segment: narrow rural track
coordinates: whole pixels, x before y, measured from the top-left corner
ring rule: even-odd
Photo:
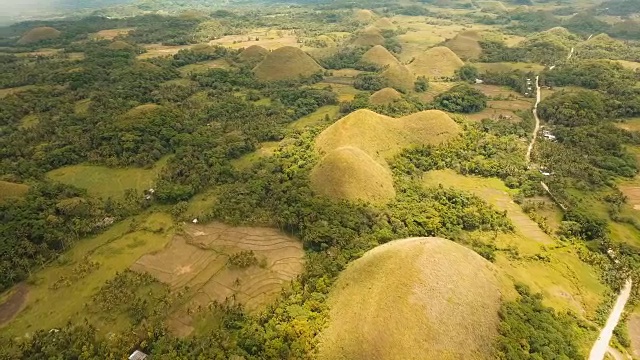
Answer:
[[[535,120],[535,127],[532,135],[532,139],[528,147],[527,152],[525,156],[525,161],[528,165],[530,162],[531,153],[536,141],[540,126],[540,122],[539,118],[537,114],[537,108],[541,100],[541,94],[539,84],[539,76],[536,76],[536,102],[533,109],[533,113]]]
[[[620,293],[603,329],[592,348],[588,360],[603,360],[609,348],[609,345],[613,332],[619,321],[625,306],[630,296],[632,287],[632,283],[631,279],[628,279]]]

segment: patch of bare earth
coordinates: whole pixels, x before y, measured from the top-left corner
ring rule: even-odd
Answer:
[[[0,304],[0,327],[7,323],[15,317],[22,309],[25,305],[28,293],[28,287],[24,284],[18,284],[12,291],[4,302]]]
[[[633,356],[640,357],[640,314],[635,313],[630,316],[628,324],[628,329],[631,342],[631,348]]]
[[[275,229],[252,227],[233,227],[219,223],[203,225],[186,225],[182,234],[177,234],[168,246],[160,252],[143,256],[130,268],[136,271],[147,272],[173,289],[185,289],[188,294],[183,306],[168,318],[169,327],[176,335],[185,336],[193,331],[191,314],[206,307],[212,303],[229,301],[242,304],[249,312],[258,310],[276,298],[278,294],[284,286],[302,272],[304,251],[299,241]],[[232,267],[228,261],[229,257],[242,251],[253,251],[258,263],[244,268]]]
[[[636,210],[640,210],[640,186],[621,186],[620,189],[622,192],[627,198],[628,203]]]

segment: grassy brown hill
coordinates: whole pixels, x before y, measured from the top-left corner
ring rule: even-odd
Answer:
[[[460,127],[444,112],[437,110],[427,110],[397,119],[382,115],[366,109],[360,109],[342,118],[323,131],[316,140],[317,149],[322,153],[327,153],[340,147],[350,146],[357,147],[364,151],[377,160],[384,162],[383,158],[393,156],[404,148],[413,145],[431,144],[435,145],[440,144],[457,135],[460,131]]]
[[[50,27],[37,27],[32,29],[27,32],[18,40],[18,44],[22,44],[20,45],[35,43],[40,41],[53,39],[57,38],[61,35],[60,31],[54,28]]]
[[[377,65],[383,67],[385,66],[399,64],[398,59],[393,55],[384,47],[380,45],[376,45],[364,53],[361,60],[364,62]]]
[[[290,80],[310,76],[317,72],[322,70],[322,67],[315,62],[311,57],[298,48],[288,46],[277,49],[269,53],[253,70],[258,79],[265,81]]]
[[[240,60],[244,62],[253,63],[257,64],[265,58],[269,54],[268,50],[258,45],[251,45],[242,51],[239,55]]]
[[[467,30],[469,31],[464,31],[458,34],[452,39],[446,41],[444,45],[452,51],[459,57],[465,60],[476,59],[480,56],[482,49],[479,42],[481,38],[480,34],[476,31]]]
[[[415,77],[413,73],[405,66],[399,63],[388,66],[386,70],[382,72],[381,76],[385,78],[389,86],[401,91],[406,92],[412,90],[414,86]]]
[[[360,47],[361,46],[371,46],[380,45],[384,44],[385,40],[381,33],[380,29],[374,26],[370,26],[357,33],[351,42],[351,45]]]
[[[329,152],[311,172],[311,185],[315,191],[321,195],[336,199],[371,201],[375,202],[389,200],[395,197],[395,191],[393,185],[393,179],[389,169],[378,163],[362,150],[354,147],[339,147]]]
[[[354,16],[357,21],[363,23],[367,23],[371,22],[375,18],[375,14],[370,10],[364,9],[359,9],[354,11]]]
[[[401,99],[402,95],[399,92],[392,88],[385,88],[376,92],[370,96],[369,101],[371,104],[378,105],[382,105],[392,103],[394,100]]]
[[[323,131],[316,139],[316,148],[323,157],[312,171],[312,187],[317,193],[337,199],[360,200],[375,202],[391,199],[394,195],[389,167],[386,160],[409,146],[429,144],[438,145],[452,138],[460,132],[460,128],[446,113],[436,110],[424,111],[397,119],[382,115],[362,108],[342,118]]]
[[[418,55],[407,67],[417,76],[424,76],[428,78],[435,78],[450,77],[454,76],[456,70],[463,66],[464,63],[453,51],[446,47],[442,46],[438,46],[427,50],[423,53]]]
[[[381,29],[394,29],[397,27],[387,18],[380,18],[373,23],[374,26]]]
[[[9,199],[23,197],[27,193],[29,189],[28,185],[4,181],[0,181],[0,202]]]
[[[492,264],[471,250],[451,241],[439,238],[410,238],[391,242],[374,248],[352,263],[342,272],[329,296],[330,314],[329,326],[320,334],[318,359],[344,360],[465,359],[491,359],[493,344],[496,339],[499,321],[498,312],[501,304],[500,275]]]

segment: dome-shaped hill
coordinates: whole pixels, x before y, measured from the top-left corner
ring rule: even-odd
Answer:
[[[354,11],[354,16],[357,21],[362,23],[366,23],[370,22],[374,19],[375,15],[374,14],[371,10],[363,9],[359,9]]]
[[[408,66],[409,70],[416,76],[424,76],[430,78],[437,78],[454,76],[456,70],[464,65],[463,61],[451,50],[449,48],[443,46],[439,46],[429,49],[416,57]]]
[[[469,31],[464,31],[458,34],[452,39],[446,41],[444,45],[451,50],[458,56],[462,59],[468,60],[469,59],[475,59],[479,57],[482,51],[479,41],[481,38],[479,32],[467,30]]]
[[[357,46],[371,46],[380,45],[384,44],[385,40],[381,33],[380,29],[372,26],[370,26],[357,33],[351,42],[352,45]]]
[[[491,359],[493,345],[498,333],[499,318],[498,313],[501,304],[500,275],[493,265],[473,251],[451,241],[439,238],[412,238],[393,241],[375,248],[348,266],[339,277],[329,296],[330,314],[329,326],[320,334],[318,359],[344,360],[467,359]]]
[[[399,63],[389,65],[387,69],[382,72],[381,76],[386,79],[388,85],[398,90],[405,92],[409,91],[414,88],[415,77],[413,73],[403,65]]]
[[[40,41],[53,39],[57,38],[61,35],[60,31],[54,28],[50,27],[37,27],[30,30],[26,33],[18,40],[18,44],[28,44],[35,43]]]
[[[368,63],[377,65],[381,67],[385,66],[399,63],[398,59],[394,56],[384,47],[380,45],[376,45],[364,53],[361,59],[361,61]]]
[[[244,62],[253,63],[258,63],[264,59],[269,53],[268,50],[258,45],[252,45],[243,50],[239,55],[239,59]]]
[[[314,190],[320,194],[338,199],[378,201],[388,200],[394,196],[392,179],[385,158],[390,158],[405,148],[411,146],[431,144],[438,145],[456,136],[460,131],[460,127],[444,112],[437,110],[425,111],[397,119],[382,115],[362,108],[342,118],[323,131],[316,139],[316,149],[324,156],[312,171],[312,185]]]
[[[444,112],[437,110],[429,110],[415,113],[405,117],[396,119],[364,109],[360,109],[342,118],[323,131],[316,139],[316,146],[321,153],[327,153],[338,148],[348,146],[357,147],[376,159],[384,162],[383,158],[395,155],[399,151],[408,146],[429,144],[438,145],[457,135],[460,131],[460,127]]]
[[[298,48],[286,46],[277,49],[269,53],[253,70],[258,79],[265,81],[290,80],[296,79],[300,77],[307,77],[312,75],[317,72],[322,70],[322,67],[315,62],[311,57]]]
[[[133,47],[132,45],[128,43],[123,41],[118,40],[109,44],[108,48],[112,50],[126,50],[133,49]]]
[[[382,105],[392,103],[394,100],[401,99],[402,95],[399,92],[392,88],[385,88],[376,92],[370,96],[369,101],[371,104],[378,105]]]
[[[360,149],[353,147],[341,147],[330,152],[323,158],[313,170],[310,177],[312,187],[318,194],[335,199],[341,199],[353,201],[359,200],[376,202],[389,200],[395,197],[395,191],[393,185],[393,179],[389,169],[378,163]]]
[[[621,41],[612,38],[605,34],[598,34],[585,41],[580,43],[575,46],[576,55],[581,58],[586,59],[621,59],[628,50],[628,45]]]
[[[397,27],[387,18],[380,18],[373,23],[374,26],[379,28],[382,29],[393,29]]]

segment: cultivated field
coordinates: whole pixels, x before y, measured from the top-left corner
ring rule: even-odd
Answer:
[[[147,59],[157,57],[165,56],[174,55],[180,51],[180,50],[189,49],[197,45],[185,45],[173,46],[157,44],[149,44],[144,46],[146,52],[137,56],[138,59]]]
[[[493,265],[471,250],[448,240],[437,238],[413,238],[393,241],[375,248],[351,264],[342,273],[330,294],[329,303],[331,307],[329,325],[320,335],[319,359],[490,359],[494,342],[497,335],[498,313],[503,295],[510,286]]]
[[[112,279],[116,273],[124,271],[144,254],[162,250],[173,234],[173,223],[170,217],[162,212],[138,216],[116,224],[100,235],[79,241],[55,262],[34,273],[26,286],[26,295],[22,296],[23,304],[13,304],[16,310],[24,309],[18,313],[11,314],[13,318],[2,330],[13,336],[23,336],[39,329],[58,328],[70,321],[79,321],[86,317],[104,334],[114,331],[123,330],[130,325],[121,319],[113,321],[102,319],[99,314],[94,317],[86,307],[94,293],[108,280]],[[90,263],[95,264],[93,268],[84,267]],[[0,306],[1,314],[5,305]],[[115,317],[119,314],[106,314]]]
[[[159,172],[166,163],[169,157],[165,157],[156,163],[153,168],[149,169],[135,168],[111,168],[103,166],[89,165],[75,165],[59,168],[49,172],[46,175],[49,179],[86,189],[90,195],[105,198],[122,198],[126,189],[136,189],[140,194],[143,190],[151,188]]]
[[[183,307],[172,316],[169,324],[177,334],[186,335],[192,331],[190,313],[200,308],[205,308],[212,302],[223,302],[227,300],[241,303],[250,311],[258,310],[275,298],[285,284],[303,271],[303,253],[301,242],[274,229],[266,228],[232,227],[217,222],[205,225],[185,225],[184,230],[176,235],[168,246],[159,252],[141,257],[131,268],[136,271],[147,272],[173,289],[186,289],[189,295]],[[255,255],[256,263],[247,267],[237,267],[229,262],[229,257],[243,251],[251,251]]]
[[[607,288],[600,282],[596,271],[580,260],[576,250],[570,247],[555,247],[555,240],[541,230],[538,225],[523,212],[519,205],[515,204],[511,198],[511,191],[500,180],[460,175],[451,170],[427,172],[423,179],[425,186],[432,187],[440,185],[470,192],[480,197],[501,211],[505,211],[515,227],[514,234],[499,234],[494,240],[492,235],[485,235],[484,241],[495,244],[500,248],[510,248],[517,249],[518,257],[514,258],[507,252],[499,252],[494,263],[512,279],[529,285],[533,291],[543,293],[545,304],[560,310],[570,309],[589,318],[593,317],[598,306]],[[548,257],[546,261],[536,260],[541,256]]]

